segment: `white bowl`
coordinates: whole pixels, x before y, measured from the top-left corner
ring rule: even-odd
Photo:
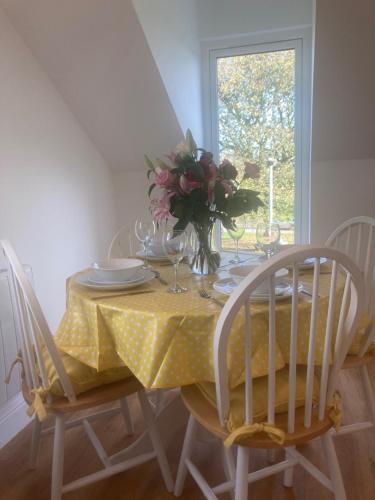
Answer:
[[[93,277],[103,281],[114,282],[118,281],[119,282],[130,280],[136,277],[139,273],[143,265],[143,261],[139,259],[132,259],[124,258],[122,259],[112,259],[104,261],[98,261],[93,263],[91,267],[93,273]]]
[[[152,240],[149,244],[149,248],[153,255],[158,256],[164,256],[166,255],[164,250],[162,242],[159,240]]]
[[[236,284],[240,284],[243,280],[246,277],[255,269],[260,265],[258,264],[252,264],[254,265],[237,266],[232,268],[228,271],[231,277]],[[256,294],[261,294],[268,293],[269,287],[269,283],[267,279],[260,285],[256,289]],[[288,271],[286,268],[282,268],[275,273],[275,285],[279,282],[280,279],[288,275]]]

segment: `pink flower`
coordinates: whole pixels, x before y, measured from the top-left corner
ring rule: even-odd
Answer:
[[[202,185],[199,181],[191,179],[188,179],[185,175],[181,175],[180,180],[180,186],[181,190],[185,193],[188,194],[195,189],[200,187]]]
[[[153,200],[153,205],[155,205],[155,209],[153,211],[153,216],[155,220],[160,221],[166,219],[170,214],[170,209],[171,207],[170,202],[170,198],[175,194],[173,193],[167,192],[159,199]]]
[[[222,163],[219,166],[220,173],[223,178],[223,179],[228,180],[234,179],[236,178],[238,174],[237,170],[234,166],[228,159],[224,159]]]
[[[185,140],[183,140],[177,145],[174,152],[176,155],[180,154],[184,155],[185,154],[189,154],[190,152],[189,146]]]
[[[170,154],[166,155],[166,157],[170,160],[172,164],[175,164],[176,157],[177,157],[176,153],[172,151]]]
[[[158,172],[155,179],[155,183],[158,187],[163,188],[165,188],[173,184],[175,175],[171,174],[169,170],[165,169]]]
[[[252,163],[247,161],[247,162],[244,163],[245,167],[245,171],[244,178],[248,178],[257,179],[260,177],[260,171],[259,167],[256,163]]]

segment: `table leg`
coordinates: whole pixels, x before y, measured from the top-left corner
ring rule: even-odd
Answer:
[[[176,431],[180,429],[184,432],[187,424],[189,414],[182,401],[178,391],[175,396],[167,402],[164,400],[163,405],[159,410],[155,418],[156,426],[165,449],[167,449],[173,438]],[[151,443],[148,432],[145,431],[130,445],[126,448],[109,457],[112,465],[134,457],[142,453],[148,452],[152,450]]]

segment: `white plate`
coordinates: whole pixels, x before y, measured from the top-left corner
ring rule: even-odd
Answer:
[[[150,281],[155,278],[155,274],[151,271],[145,270],[141,272],[143,272],[143,279],[139,280],[135,282],[127,282],[112,284],[107,284],[103,283],[99,284],[97,283],[93,283],[90,279],[90,275],[91,271],[87,271],[86,273],[78,275],[75,280],[77,284],[82,285],[86,287],[98,290],[120,290],[133,288],[141,285]]]
[[[216,281],[213,285],[213,287],[216,291],[225,295],[229,295],[239,286],[230,278],[226,278]],[[275,286],[275,301],[280,301],[288,299],[292,296],[293,292],[293,288],[289,282],[281,282]],[[253,302],[264,302],[268,301],[269,297],[269,293],[252,293],[250,300]],[[301,291],[304,285],[299,284],[298,290]]]
[[[135,283],[144,279],[144,274],[143,272],[139,272],[136,277],[126,280],[108,281],[103,279],[103,280],[99,279],[93,275],[90,274],[87,279],[93,284],[98,285],[121,285]]]
[[[165,262],[169,261],[168,257],[165,255],[157,255],[150,253],[149,253],[147,257],[148,260],[153,261]],[[141,251],[136,252],[136,255],[144,259],[146,258],[146,255],[144,251],[143,250],[139,250]]]
[[[315,258],[307,258],[303,263],[299,265],[299,269],[302,270],[306,270],[314,268],[315,260]],[[321,257],[320,260],[320,265],[325,264],[327,261],[327,259],[323,257]]]

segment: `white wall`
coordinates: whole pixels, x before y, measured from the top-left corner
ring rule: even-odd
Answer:
[[[344,160],[312,162],[312,218],[311,222],[312,236],[312,242],[317,244],[324,243],[333,230],[344,221],[354,216],[365,215],[375,217],[375,159],[358,159],[354,160]]]
[[[313,242],[323,242],[337,225],[349,218],[360,215],[375,216],[375,131],[374,127],[375,105],[375,60],[373,56],[373,48],[375,44],[375,4],[370,0],[331,0],[327,2],[323,0],[317,0],[316,23],[316,34],[312,150],[312,213],[311,236]]]
[[[140,0],[133,0],[135,9],[169,97],[182,130],[191,129],[198,143],[202,144],[203,138],[202,121],[200,61],[201,57],[198,29],[198,18],[195,0]]]
[[[266,30],[272,30],[295,26],[306,25],[312,24],[313,6],[313,0],[201,0],[197,1],[199,17],[199,34],[202,39],[242,34]]]
[[[143,156],[146,151],[162,154],[172,145],[180,140],[182,133],[156,65],[139,22],[131,0],[0,0],[8,16],[70,108],[83,126],[109,166],[113,169],[133,171],[143,166]]]
[[[13,243],[23,262],[30,264],[33,269],[36,290],[52,329],[56,328],[65,308],[65,280],[72,273],[87,266],[92,260],[104,254],[115,227],[112,177],[109,169],[32,55],[0,8],[0,237],[8,237]]]

